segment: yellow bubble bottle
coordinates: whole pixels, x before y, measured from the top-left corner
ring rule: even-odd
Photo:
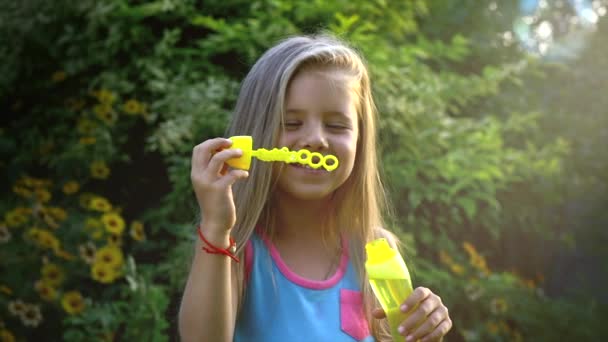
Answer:
[[[339,163],[338,159],[333,155],[323,155],[318,152],[312,152],[305,149],[301,149],[297,151],[291,151],[285,147],[280,149],[276,148],[269,150],[262,148],[253,150],[253,138],[250,136],[234,136],[229,138],[232,142],[231,148],[236,149],[240,149],[244,152],[241,157],[228,160],[227,164],[234,168],[249,170],[251,163],[252,157],[256,157],[259,160],[270,162],[277,161],[288,163],[299,163],[315,169],[322,167],[328,171],[333,171],[338,167]]]
[[[392,337],[394,341],[399,341],[405,338],[398,333],[397,328],[406,318],[405,314],[400,311],[400,307],[406,299],[413,291],[410,274],[404,261],[399,252],[390,247],[386,239],[378,239],[366,244],[366,250],[367,258],[365,266],[373,292],[377,298],[386,314],[389,324]]]

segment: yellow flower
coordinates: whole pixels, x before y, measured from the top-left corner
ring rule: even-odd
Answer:
[[[98,104],[93,107],[93,110],[98,118],[104,122],[105,124],[109,126],[113,125],[116,120],[116,114],[113,110],[110,104]]]
[[[50,192],[48,190],[40,188],[36,188],[34,192],[37,200],[42,203],[47,203],[51,198],[52,197]]]
[[[56,83],[60,82],[66,79],[67,75],[64,71],[57,71],[53,73],[51,77],[51,80]]]
[[[41,272],[42,276],[42,280],[51,286],[57,287],[64,281],[65,277],[63,270],[57,265],[53,263],[48,263],[43,266]]]
[[[94,210],[102,212],[108,212],[112,209],[112,205],[111,204],[106,198],[99,196],[93,196],[90,201],[88,208]]]
[[[0,292],[5,294],[8,295],[12,295],[13,292],[11,288],[7,286],[3,285],[0,285]]]
[[[25,326],[37,327],[43,319],[39,306],[37,305],[26,304],[23,312],[18,316],[21,318],[22,322]]]
[[[53,233],[47,230],[35,228],[31,228],[27,233],[27,237],[31,239],[34,243],[40,247],[45,249],[49,249],[58,250],[60,247],[60,243],[58,239],[53,235]]]
[[[54,252],[56,256],[61,258],[65,260],[72,260],[76,257],[75,256],[68,252],[64,250],[60,249],[55,249]]]
[[[35,288],[41,298],[46,301],[53,301],[57,296],[57,292],[53,286],[46,281],[44,280],[40,280],[35,283]]]
[[[94,92],[93,93],[93,94],[97,99],[100,103],[107,104],[111,104],[115,102],[116,98],[114,94],[110,91],[106,89],[101,89],[101,90]]]
[[[18,207],[10,211],[5,214],[5,221],[7,226],[12,227],[17,227],[27,222],[29,218],[29,216],[32,212],[32,210],[28,208]]]
[[[4,329],[0,329],[0,341],[3,342],[15,342],[16,340],[13,334],[8,330]]]
[[[88,136],[86,137],[81,137],[79,140],[79,144],[84,145],[90,145],[95,144],[97,138]]]
[[[91,175],[93,178],[100,179],[105,179],[109,178],[110,170],[107,165],[104,161],[94,161],[90,166]]]
[[[13,188],[13,192],[20,196],[24,198],[30,198],[32,195],[32,191],[28,189],[25,187],[17,185],[14,185]]]
[[[94,194],[85,192],[86,193],[81,193],[79,197],[79,203],[82,208],[86,209],[90,209],[90,204],[92,199],[96,197]]]
[[[51,216],[57,220],[59,221],[63,221],[67,219],[67,213],[63,208],[59,207],[50,207],[48,210]]]
[[[62,191],[67,195],[70,195],[75,193],[78,192],[78,191],[80,187],[79,183],[75,181],[69,181],[65,183],[64,183]]]
[[[469,256],[469,260],[470,264],[485,275],[489,275],[490,271],[487,266],[485,258],[477,252],[473,245],[468,242],[463,242],[463,247]]]
[[[107,245],[99,249],[98,249],[95,255],[95,264],[103,264],[113,268],[117,268],[121,267],[124,263],[124,257],[121,249],[116,246],[112,245]]]
[[[131,223],[130,230],[130,235],[134,241],[141,241],[145,240],[146,237],[143,223],[139,221],[134,221]]]
[[[462,275],[464,272],[464,267],[456,263],[454,263],[450,265],[450,267],[451,271],[457,275]]]
[[[491,321],[486,323],[486,328],[490,334],[495,335],[498,333],[499,329],[499,327],[497,323]]]
[[[87,242],[86,244],[79,245],[79,253],[81,257],[87,264],[91,264],[93,263],[95,259],[96,249],[95,245],[91,242]]]
[[[84,298],[82,296],[80,292],[76,291],[69,291],[64,294],[61,301],[62,306],[68,314],[72,315],[80,313],[84,310],[85,306]]]
[[[94,263],[91,269],[91,274],[93,279],[101,283],[106,284],[112,283],[118,276],[118,272],[116,272],[114,268],[109,265],[102,263]]]
[[[133,115],[139,114],[144,112],[144,105],[142,104],[138,101],[134,99],[129,99],[123,106],[123,110],[126,114]]]
[[[440,260],[443,264],[450,265],[454,262],[452,258],[448,253],[443,250],[442,249],[439,253],[439,256]]]
[[[118,247],[122,246],[122,235],[118,234],[110,233],[107,239],[107,243],[110,245],[113,245]]]
[[[87,218],[85,222],[85,226],[84,227],[85,231],[90,232],[92,237],[95,239],[99,239],[103,236],[104,232],[104,229],[103,224],[100,220],[93,218]]]
[[[66,106],[69,109],[73,111],[77,111],[83,109],[86,103],[85,100],[81,99],[69,98],[64,101]]]
[[[122,234],[125,227],[125,222],[123,218],[119,214],[113,213],[106,213],[102,215],[101,219],[105,227],[106,231],[115,234]]]
[[[94,122],[90,120],[85,118],[81,118],[77,123],[77,130],[80,134],[85,135],[92,135],[95,130],[98,126]]]

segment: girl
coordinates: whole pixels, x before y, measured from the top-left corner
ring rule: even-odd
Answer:
[[[195,147],[192,158],[191,178],[202,216],[198,230],[199,238],[180,309],[179,330],[184,341],[385,341],[389,335],[385,314],[375,300],[364,270],[365,243],[379,237],[387,238],[393,246],[397,243],[394,235],[383,229],[382,214],[385,201],[376,163],[375,112],[367,70],[360,56],[343,42],[328,36],[289,38],[267,51],[255,64],[243,83],[227,136],[251,135],[258,148],[287,147],[291,150],[304,149],[337,156],[339,168],[331,172],[295,164],[253,162],[250,172],[228,168],[225,161],[241,156],[242,150],[230,149],[231,141],[221,138],[210,139]],[[439,341],[453,325],[446,309],[439,297],[426,288],[418,287],[401,306],[405,318],[399,329],[405,341]]]

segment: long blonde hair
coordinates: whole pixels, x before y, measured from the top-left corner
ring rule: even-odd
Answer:
[[[356,93],[358,100],[357,107],[359,126],[359,135],[354,167],[346,182],[335,193],[333,199],[335,211],[331,220],[335,227],[340,227],[341,231],[335,233],[348,237],[350,257],[358,274],[364,300],[364,310],[376,340],[384,340],[388,335],[387,325],[371,318],[371,308],[378,306],[368,281],[364,266],[364,244],[378,237],[386,237],[394,246],[396,238],[384,229],[383,215],[387,207],[385,194],[379,174],[376,149],[376,109],[373,101],[368,72],[362,57],[344,42],[330,35],[292,37],[284,40],[269,50],[257,61],[243,81],[231,124],[226,132],[227,136],[242,135],[252,135],[255,147],[274,148],[280,133],[286,93],[290,80],[303,68],[339,70],[349,77],[350,81],[357,82]],[[274,185],[272,165],[268,163],[260,163],[253,161],[248,180],[236,183],[233,188],[237,217],[236,224],[231,233],[237,243],[237,253],[243,254],[244,247],[256,228],[262,230],[272,238],[274,223],[271,197]],[[239,267],[237,271],[242,300],[244,267]]]

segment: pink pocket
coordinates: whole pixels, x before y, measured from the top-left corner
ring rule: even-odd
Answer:
[[[345,289],[340,289],[340,318],[341,328],[344,332],[358,341],[362,340],[370,335],[369,327],[364,315],[362,295],[360,291],[357,291]]]

